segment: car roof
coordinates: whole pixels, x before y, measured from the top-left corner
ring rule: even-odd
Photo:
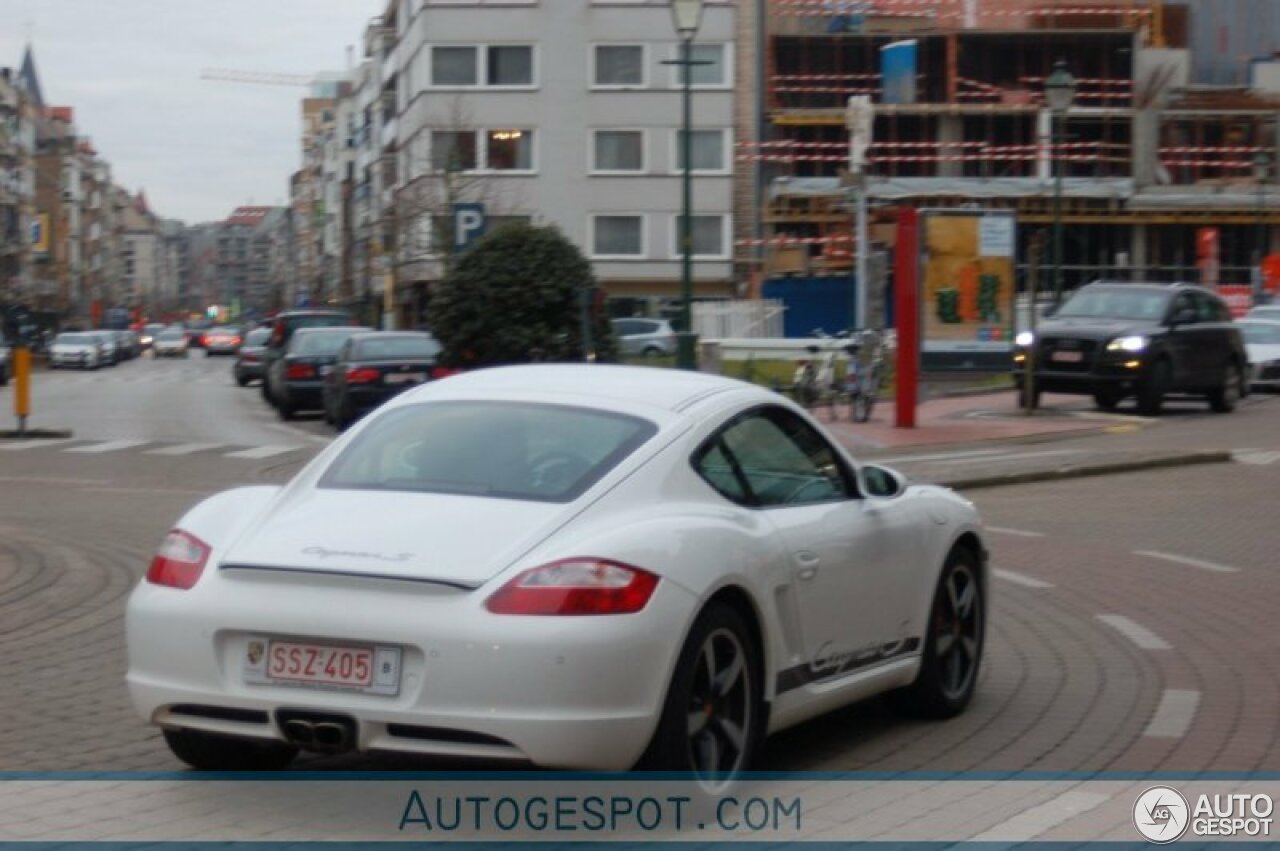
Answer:
[[[575,398],[583,403],[604,408],[638,404],[674,412],[682,411],[694,403],[713,395],[755,387],[738,380],[705,373],[658,368],[585,364],[535,364],[483,369],[462,373],[441,381],[428,383],[402,397],[406,399],[417,397],[446,398],[455,395],[465,397],[546,394],[550,398]]]
[[[380,339],[407,338],[414,339],[424,338],[436,339],[428,331],[382,331],[361,329],[359,333],[353,336],[353,341],[358,342],[370,339]]]
[[[371,329],[347,325],[344,326],[310,327],[297,329],[294,333],[294,337],[304,337],[316,335],[342,333],[354,334],[368,331]]]

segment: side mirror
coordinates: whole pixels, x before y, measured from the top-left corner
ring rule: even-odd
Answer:
[[[905,477],[900,473],[887,467],[871,464],[858,467],[857,479],[860,493],[865,496],[887,499],[895,498],[903,493],[906,489],[907,483]]]
[[[1050,304],[1043,310],[1041,314],[1043,318],[1051,318],[1059,312],[1060,306],[1056,304]]]

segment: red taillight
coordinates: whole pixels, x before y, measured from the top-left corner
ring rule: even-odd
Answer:
[[[575,558],[559,561],[523,572],[492,595],[485,604],[488,611],[499,614],[530,615],[606,615],[635,613],[643,609],[651,597],[659,581],[657,576],[641,569],[603,559]]]
[[[317,374],[314,366],[310,364],[300,363],[295,363],[287,365],[286,374],[286,380],[303,380],[315,378]]]
[[[461,370],[454,368],[440,366],[432,368],[431,377],[434,379],[440,379],[461,373]]]
[[[229,342],[233,345],[240,345],[241,341],[241,337],[232,337]]]
[[[346,381],[350,384],[362,384],[373,383],[379,380],[380,376],[380,372],[376,369],[372,368],[361,368],[349,367],[346,372]]]
[[[154,558],[146,575],[147,582],[185,590],[194,586],[201,575],[211,551],[207,544],[189,533],[179,530],[173,530],[166,536]]]

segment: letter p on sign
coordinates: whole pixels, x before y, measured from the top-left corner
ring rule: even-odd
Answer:
[[[470,246],[472,242],[484,235],[487,225],[487,218],[484,205],[477,203],[460,203],[454,205],[454,251],[461,251]]]

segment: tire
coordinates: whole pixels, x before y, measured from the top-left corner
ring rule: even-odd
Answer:
[[[165,729],[164,737],[171,752],[179,759],[197,770],[216,771],[273,771],[285,769],[297,755],[297,749],[281,742],[251,739],[183,729]]]
[[[1164,396],[1171,382],[1171,369],[1168,360],[1159,360],[1153,367],[1151,372],[1138,391],[1138,412],[1144,416],[1155,416],[1159,414],[1162,408]]]
[[[1241,369],[1232,361],[1227,366],[1224,372],[1222,384],[1211,392],[1208,397],[1211,410],[1217,413],[1229,413],[1235,410],[1241,398],[1245,395],[1244,380]]]
[[[239,387],[246,387],[250,383],[250,379],[246,376],[239,374],[235,374],[235,381]]]
[[[650,770],[692,772],[705,782],[725,781],[748,768],[764,730],[765,708],[762,696],[762,667],[759,650],[742,616],[731,606],[713,602],[697,618],[681,651],[663,707],[658,726],[640,766]],[[690,731],[690,716],[698,712],[704,713],[703,725],[695,732]],[[720,677],[708,676],[708,660]],[[726,682],[716,686],[716,679],[727,678]],[[718,694],[709,694],[714,686]]]
[[[648,358],[653,358],[658,357],[664,354],[663,350],[659,347],[655,346],[647,346],[642,352],[643,357]]]
[[[280,419],[285,421],[289,421],[295,419],[295,410],[292,405],[285,401],[283,401],[276,406],[277,412]]]
[[[0,369],[0,386],[6,386],[8,383],[8,376],[7,369]]]
[[[905,713],[919,717],[941,719],[953,717],[963,712],[971,700],[980,671],[986,624],[985,589],[982,585],[978,558],[967,548],[957,547],[952,550],[942,571],[934,596],[922,652],[922,664],[915,683],[893,694],[895,701]],[[954,617],[957,607],[962,617]]]
[[[1110,390],[1099,390],[1094,392],[1093,397],[1096,407],[1100,410],[1106,412],[1111,412],[1115,411],[1122,397],[1120,394]]]

